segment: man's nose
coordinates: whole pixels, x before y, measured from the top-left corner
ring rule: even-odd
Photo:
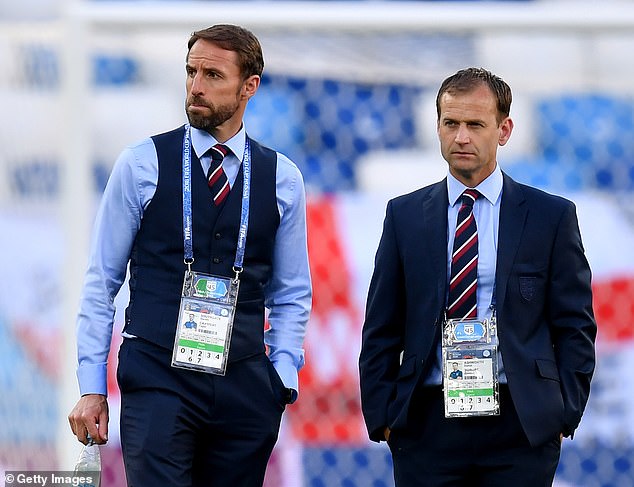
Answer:
[[[460,125],[457,130],[455,139],[456,141],[457,142],[461,144],[465,144],[469,142],[469,133],[467,127],[463,125]]]
[[[195,74],[191,81],[190,90],[191,94],[198,95],[202,94],[203,92],[203,86],[200,75],[198,72],[197,74]]]

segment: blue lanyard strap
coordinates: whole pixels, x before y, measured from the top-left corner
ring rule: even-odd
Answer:
[[[192,216],[191,193],[191,151],[190,128],[188,123],[185,128],[183,144],[182,157],[183,213],[184,250],[184,263],[191,269],[191,265],[194,261],[193,254]]]
[[[251,163],[250,154],[250,143],[247,135],[245,143],[245,149],[243,157],[243,191],[241,209],[241,216],[240,227],[237,244],[236,255],[233,270],[238,274],[242,272],[243,266],[248,228],[250,201]]]
[[[191,193],[191,129],[189,124],[186,124],[183,142],[182,161],[183,211],[184,262],[191,272],[191,265],[194,261],[193,250],[192,212]],[[236,274],[236,279],[243,269],[243,265],[248,229],[250,198],[251,166],[249,137],[246,137],[245,148],[243,158],[243,188],[240,227],[238,236],[236,254],[233,269]]]

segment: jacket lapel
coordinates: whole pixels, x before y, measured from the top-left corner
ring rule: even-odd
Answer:
[[[496,277],[496,309],[502,309],[504,302],[509,278],[513,262],[520,244],[522,234],[524,230],[528,209],[520,185],[504,173],[503,189],[500,213]]]
[[[445,304],[447,273],[447,215],[448,201],[447,184],[446,179],[432,186],[423,201],[423,237],[428,243],[430,251],[430,258],[433,268],[433,276],[438,276],[437,295],[438,302],[441,303],[441,309]]]

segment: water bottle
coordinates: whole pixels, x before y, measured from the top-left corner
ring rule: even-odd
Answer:
[[[88,444],[83,447],[81,451],[77,462],[74,469],[75,478],[80,479],[79,482],[78,487],[100,487],[101,463],[101,458],[99,445],[95,444],[93,439],[88,434]]]

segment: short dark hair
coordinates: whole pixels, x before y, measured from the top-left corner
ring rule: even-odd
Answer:
[[[261,76],[264,68],[264,63],[262,51],[260,43],[254,34],[248,30],[240,26],[228,24],[218,24],[202,30],[193,32],[188,42],[188,55],[192,47],[198,40],[203,39],[211,42],[223,49],[233,51],[237,53],[239,66],[243,80],[253,75]]]
[[[444,93],[465,93],[469,92],[483,84],[488,87],[495,96],[498,114],[497,119],[499,124],[504,118],[509,117],[512,100],[512,94],[509,85],[502,79],[483,68],[478,68],[472,67],[461,70],[444,80],[439,89],[436,100],[436,104],[438,119],[440,119],[440,99]]]

